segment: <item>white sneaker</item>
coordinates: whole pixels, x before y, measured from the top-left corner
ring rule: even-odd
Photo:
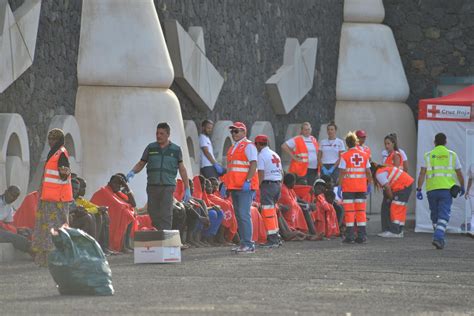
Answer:
[[[380,237],[385,237],[386,233],[388,233],[388,231],[385,231],[383,232],[376,235]]]
[[[400,238],[403,238],[404,236],[404,232],[402,231],[399,235]]]
[[[382,236],[380,237],[389,238],[401,238],[404,236],[400,234],[396,234],[389,231],[388,231]]]

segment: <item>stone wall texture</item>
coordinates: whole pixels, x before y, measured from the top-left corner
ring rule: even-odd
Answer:
[[[57,0],[53,1],[42,1],[41,12],[36,45],[35,59],[32,66],[0,95],[0,113],[19,113],[23,118],[27,127],[30,147],[31,176],[37,164],[44,146],[48,127],[53,116],[61,114],[74,114],[77,86],[76,66],[79,41],[80,21],[82,1],[78,0]],[[9,1],[13,11],[24,1]]]
[[[474,76],[474,0],[383,0],[386,12],[384,23],[391,27],[394,33],[408,80],[410,88],[410,94],[407,104],[417,113],[418,99],[433,97],[433,92],[440,77],[461,76]]]
[[[321,123],[325,123],[334,116],[335,100],[335,90],[340,32],[342,22],[343,0],[280,0],[276,1],[248,0],[202,0],[198,1],[166,0],[154,0],[161,23],[166,19],[176,19],[186,30],[191,26],[203,26],[207,57],[225,79],[224,84],[213,111],[199,111],[175,83],[171,88],[176,94],[180,101],[184,119],[195,120],[198,125],[203,119],[244,121],[249,129],[254,121],[271,121],[274,129],[277,147],[283,141],[288,123],[310,121],[316,134]],[[299,38],[300,44],[308,37],[315,37],[319,39],[317,55],[315,78],[312,89],[288,115],[280,116],[275,114],[265,89],[265,81],[273,75],[283,62],[284,45],[287,37]]]

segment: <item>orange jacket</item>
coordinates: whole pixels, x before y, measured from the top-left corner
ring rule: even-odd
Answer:
[[[293,173],[300,177],[302,177],[306,175],[309,163],[308,150],[302,135],[300,135],[295,137],[295,147],[293,150],[293,154],[300,157],[303,160],[299,161],[292,159],[288,171],[289,173]],[[316,139],[312,136],[310,136],[317,153],[319,150],[319,145]]]
[[[43,178],[41,196],[41,200],[55,202],[69,202],[73,201],[73,197],[71,181],[71,176],[69,175],[66,181],[60,178],[58,167],[58,163],[61,153],[65,154],[68,159],[69,157],[68,152],[63,145],[59,150],[54,153],[46,163],[45,166]]]
[[[369,161],[371,158],[371,151],[370,147],[369,147],[365,145],[359,146],[361,145],[357,145],[356,148],[361,151],[367,154],[368,156]]]
[[[399,158],[400,165],[394,167],[397,167],[403,170],[403,159],[401,153],[397,151],[392,151],[387,157],[384,163],[385,165],[390,166],[394,166],[394,158],[396,154]]]
[[[367,188],[366,165],[367,167],[368,156],[364,153],[355,148],[351,148],[340,156],[345,161],[346,165],[344,177],[342,180],[342,192],[366,192]]]
[[[245,139],[240,142],[234,152],[232,153],[235,144],[230,147],[227,153],[227,173],[223,177],[224,182],[228,190],[241,190],[250,169],[250,163],[247,158],[245,152],[246,147],[253,143],[249,140]],[[251,180],[251,190],[257,190],[259,186],[258,172],[255,173]]]
[[[389,176],[388,177],[388,185],[390,186],[391,190],[395,192],[400,191],[408,187],[413,184],[414,180],[408,173],[399,168],[391,166],[386,166],[377,170],[376,174],[379,174],[383,172],[388,172]]]

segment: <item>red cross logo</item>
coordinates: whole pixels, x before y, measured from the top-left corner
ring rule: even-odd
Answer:
[[[436,117],[440,112],[439,108],[438,110],[436,105],[428,105],[427,108],[427,117]]]
[[[232,218],[232,214],[231,211],[228,211],[224,212],[224,218],[227,222],[228,221]]]
[[[362,158],[359,154],[355,153],[355,154],[351,156],[351,162],[355,165],[353,166],[359,167],[361,164],[363,160],[363,156]]]
[[[272,157],[272,158],[271,162],[274,163],[278,168],[280,165],[280,160],[277,156],[273,154]]]

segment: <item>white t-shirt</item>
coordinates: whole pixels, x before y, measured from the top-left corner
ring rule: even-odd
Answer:
[[[313,169],[317,169],[318,164],[317,155],[317,150],[314,145],[311,139],[311,137],[307,137],[303,136],[303,139],[306,145],[308,152],[308,164],[309,162],[308,168]],[[292,149],[296,148],[295,137],[293,137],[285,142],[288,146],[288,147]]]
[[[281,160],[277,153],[273,151],[267,146],[262,149],[258,154],[257,169],[260,171],[264,171],[264,180],[273,181],[282,181],[282,169]]]
[[[6,203],[2,194],[0,197],[0,221],[3,221],[8,223],[13,222],[14,209],[13,209],[12,205]]]
[[[325,139],[320,142],[320,149],[322,153],[322,157],[321,160],[322,164],[332,164],[336,163],[339,158],[339,154],[340,152],[345,150],[345,146],[343,141],[341,139],[337,138],[333,140]]]
[[[399,148],[398,151],[400,154],[402,158],[402,162],[407,161],[408,161],[407,155],[403,149]],[[383,150],[382,153],[382,163],[385,163],[386,159],[388,158],[389,154],[387,150]]]
[[[249,162],[252,161],[257,161],[258,159],[258,152],[254,144],[252,143],[250,143],[250,144],[246,146],[245,151],[246,156]],[[247,138],[244,137],[244,138],[235,143],[233,149],[231,153],[233,154],[236,149],[242,141],[246,140]]]
[[[347,165],[345,160],[343,159],[341,159],[339,163],[339,169],[346,169]],[[370,168],[371,164],[370,166],[370,162],[367,158],[367,160],[365,168]]]
[[[203,147],[207,148],[211,156],[215,159],[213,151],[213,147],[210,139],[207,135],[203,134],[200,134],[199,139],[199,144],[201,151],[200,158],[201,158],[200,162],[200,166],[201,168],[205,167],[212,166],[212,164],[205,155],[203,150],[202,149]]]

